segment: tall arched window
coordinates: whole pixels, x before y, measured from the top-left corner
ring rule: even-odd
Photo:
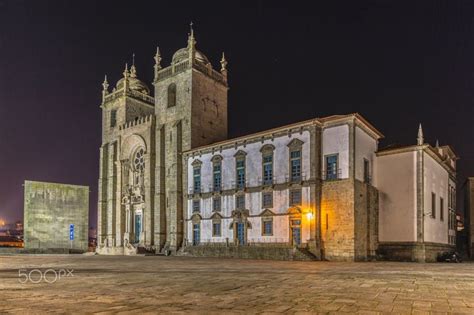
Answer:
[[[172,107],[176,105],[176,85],[175,83],[171,83],[168,87],[168,93],[167,91],[168,99],[168,107]]]

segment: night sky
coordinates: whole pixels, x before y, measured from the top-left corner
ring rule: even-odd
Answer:
[[[121,76],[126,62],[130,63],[135,52],[138,77],[151,85],[156,45],[160,47],[164,66],[168,65],[174,52],[186,45],[189,22],[193,21],[198,47],[217,68],[223,50],[229,62],[229,135],[234,137],[315,117],[358,112],[376,126],[386,137],[379,146],[393,143],[415,144],[419,121],[423,124],[425,139],[432,144],[438,139],[441,145],[450,144],[461,158],[458,163],[460,185],[468,175],[474,175],[474,113],[473,98],[474,74],[474,1],[319,1],[247,1],[43,1],[0,0],[0,216],[10,221],[23,218],[23,183],[25,179],[77,184],[90,186],[91,226],[96,224],[97,185],[101,134],[101,84],[106,73],[112,86]]]

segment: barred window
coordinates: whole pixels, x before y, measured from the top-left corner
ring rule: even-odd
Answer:
[[[195,193],[200,193],[201,191],[201,168],[199,167],[195,167],[193,170],[193,189]]]
[[[239,209],[244,209],[245,207],[245,195],[239,195],[237,196],[236,197],[236,208]]]
[[[193,212],[200,212],[200,200],[193,200]]]
[[[290,190],[289,194],[289,202],[290,206],[297,206],[301,205],[301,190]]]
[[[212,233],[213,237],[220,237],[221,235],[221,223],[219,222],[213,222],[212,229]]]
[[[273,235],[273,218],[269,217],[270,218],[263,218],[262,221],[262,235],[265,236],[269,236]]]
[[[262,195],[262,200],[263,208],[268,208],[273,207],[273,192],[264,192]]]
[[[221,211],[221,198],[219,197],[215,197],[217,198],[213,198],[213,211]]]

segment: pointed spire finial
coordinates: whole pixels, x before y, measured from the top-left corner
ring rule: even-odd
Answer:
[[[424,143],[424,139],[422,127],[421,123],[419,124],[417,140],[417,145],[423,145]]]
[[[155,65],[157,65],[161,67],[160,63],[161,63],[162,58],[161,57],[160,51],[158,45],[157,48],[156,53],[154,57],[155,63]]]
[[[192,48],[194,51],[195,44],[196,46],[196,41],[194,36],[193,23],[194,22],[190,22],[190,32],[188,38],[188,48]]]
[[[102,95],[102,100],[103,104],[105,102],[105,98],[109,93],[108,89],[109,85],[107,80],[107,76],[106,74],[104,80],[102,84],[103,88]]]
[[[225,55],[223,51],[221,61],[220,60],[221,65],[221,72],[226,70],[226,67],[228,63],[227,62],[225,58]]]
[[[225,60],[225,55],[223,51],[222,56],[222,58],[220,62],[221,64],[221,72],[226,82],[227,80],[227,63],[228,65],[226,58]]]
[[[159,48],[157,45],[156,53],[154,57],[155,62],[154,69],[154,77],[155,83],[158,79],[158,73],[160,69],[161,71],[161,60],[162,60]]]
[[[127,64],[126,62],[125,67],[123,74],[124,77],[127,78],[129,74],[128,67],[128,62]]]
[[[135,53],[133,53],[132,56],[132,65],[130,71],[130,77],[135,78],[137,77],[135,63]]]
[[[439,141],[437,138],[436,142],[435,146],[437,147],[435,148],[439,148]]]
[[[109,85],[107,80],[107,76],[106,74],[104,80],[102,84],[103,88],[103,90],[106,90],[104,91],[108,90]]]

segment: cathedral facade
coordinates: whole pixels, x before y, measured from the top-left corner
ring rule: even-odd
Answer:
[[[155,56],[153,96],[147,85],[138,79],[135,66],[125,68],[123,75],[111,92],[107,80],[103,82],[102,109],[102,144],[100,150],[100,167],[98,213],[98,254],[134,254],[140,249],[157,252],[211,256],[290,259],[366,260],[379,257],[420,261],[433,260],[437,253],[451,249],[454,244],[452,217],[455,210],[455,154],[449,146],[432,146],[424,142],[421,125],[416,145],[379,150],[378,142],[384,135],[359,114],[340,115],[314,119],[234,139],[227,139],[227,63],[223,54],[219,71],[215,70],[205,55],[196,49],[196,42],[192,29],[186,47],[176,51],[169,66],[162,68],[159,50]]]

